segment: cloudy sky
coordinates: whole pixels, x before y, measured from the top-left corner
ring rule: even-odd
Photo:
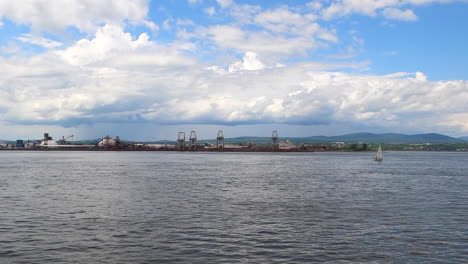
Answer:
[[[200,138],[213,138],[220,128],[227,137],[246,135],[268,137],[273,129],[283,136],[334,135],[357,132],[442,133],[454,136],[468,136],[468,2],[452,0],[359,0],[278,1],[216,0],[67,0],[59,1],[36,0],[0,1],[0,139],[40,138],[43,132],[49,132],[56,138],[73,134],[78,139],[94,138],[108,134],[134,140],[175,139],[178,131],[196,130]]]

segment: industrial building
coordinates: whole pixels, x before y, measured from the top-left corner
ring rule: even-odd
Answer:
[[[114,138],[108,135],[90,144],[84,144],[74,141],[67,141],[68,139],[73,138],[73,134],[67,137],[63,136],[57,141],[52,138],[48,133],[44,133],[43,138],[39,140],[27,141],[19,139],[14,143],[0,143],[0,150],[10,149],[15,150],[115,150],[138,151],[195,151],[242,152],[280,152],[303,151],[311,151],[320,150],[320,148],[315,148],[312,146],[296,145],[292,142],[288,140],[281,140],[277,131],[272,132],[270,143],[264,141],[259,143],[248,141],[249,142],[233,143],[225,139],[224,133],[221,129],[217,132],[215,140],[199,140],[196,131],[192,130],[187,141],[186,134],[184,131],[178,132],[177,138],[173,144],[163,143],[149,143],[123,142],[118,135]]]

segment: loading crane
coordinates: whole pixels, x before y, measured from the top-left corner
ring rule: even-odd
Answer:
[[[71,137],[73,140],[74,135],[71,135],[67,137],[63,136],[62,135],[62,139],[59,140],[59,143],[62,144],[66,144],[66,140],[70,139]]]
[[[220,130],[219,132],[218,130],[216,145],[217,148],[224,148],[224,138],[223,131]]]
[[[179,148],[182,149],[186,148],[185,147],[185,132],[179,132],[178,134],[178,138],[177,140],[179,144]]]
[[[278,140],[279,138],[278,133],[276,130],[272,132],[272,137],[271,137],[273,144],[273,149],[279,149],[279,144]]]
[[[190,148],[196,150],[197,148],[197,138],[196,133],[195,131],[191,131],[189,141],[190,139]]]

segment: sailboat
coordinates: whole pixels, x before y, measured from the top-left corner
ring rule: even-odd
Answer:
[[[381,146],[380,144],[375,158],[373,159],[376,161],[382,161],[383,159],[383,153],[382,151]]]

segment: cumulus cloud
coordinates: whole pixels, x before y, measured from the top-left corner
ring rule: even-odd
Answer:
[[[194,22],[192,20],[188,19],[177,19],[176,24],[178,25],[189,26],[194,25]]]
[[[197,39],[205,42],[208,40],[212,42],[221,49],[227,49],[234,50],[240,53],[253,52],[260,55],[265,58],[271,59],[285,58],[290,56],[305,55],[329,43],[338,43],[338,38],[335,30],[323,27],[316,21],[317,17],[309,14],[303,14],[299,12],[293,11],[287,6],[283,6],[278,8],[263,10],[259,7],[247,5],[239,5],[232,2],[229,13],[235,19],[235,23],[229,24],[215,25],[207,27],[198,27],[195,31],[191,32],[182,31],[180,35],[187,39]]]
[[[28,43],[40,46],[44,48],[56,48],[62,46],[62,43],[48,39],[43,37],[37,36],[35,36],[31,34],[22,34],[21,36],[17,38],[17,39],[21,41],[21,42]]]
[[[3,46],[0,46],[0,54],[5,54],[9,55],[10,54],[14,54],[20,51],[22,49],[16,44],[18,43],[10,42]]]
[[[167,18],[169,19],[165,19],[163,22],[162,26],[164,30],[170,30],[172,26],[171,27],[171,23],[173,23],[173,19],[171,18]]]
[[[149,87],[140,85],[144,80],[153,78],[152,73],[189,65],[194,61],[180,54],[178,50],[161,47],[149,41],[146,33],[134,38],[117,26],[106,25],[98,31],[92,40],[82,39],[73,46],[64,50],[51,52],[34,56],[30,59],[15,57],[1,59],[0,63],[6,68],[0,80],[1,96],[5,95],[12,100],[2,102],[0,107],[9,109],[7,113],[2,116],[2,120],[14,120],[35,123],[51,123],[70,124],[77,120],[83,120],[99,118],[100,111],[110,118],[118,112],[122,113],[128,110],[120,109],[119,103],[131,101],[136,97],[142,96],[143,90]],[[165,94],[163,90],[159,95]],[[168,82],[166,87],[170,87]]]
[[[212,7],[205,8],[204,11],[205,13],[211,16],[215,15],[216,14],[216,10],[215,7],[211,6]]]
[[[35,9],[20,8],[25,2],[0,3],[0,15],[18,23],[31,24],[34,29],[53,31],[73,26],[90,35],[60,50],[51,50],[28,57],[0,57],[2,72],[0,79],[0,119],[15,124],[48,124],[66,126],[76,126],[83,123],[97,123],[214,124],[232,125],[253,124],[347,125],[357,127],[378,127],[393,130],[404,127],[422,131],[436,131],[449,127],[468,132],[467,114],[468,82],[459,80],[432,82],[422,72],[379,75],[349,73],[364,68],[358,63],[294,63],[287,59],[310,54],[320,48],[341,42],[336,31],[321,24],[322,18],[330,19],[354,13],[411,21],[418,18],[407,5],[419,5],[430,2],[425,0],[349,1],[332,1],[312,2],[303,10],[285,5],[270,9],[223,0],[217,0],[220,9],[204,10],[209,13],[230,14],[233,23],[205,26],[198,26],[192,21],[168,17],[162,25],[163,29],[177,28],[181,38],[167,44],[161,44],[151,39],[147,33],[133,35],[123,30],[122,20],[136,21],[157,33],[160,28],[155,23],[146,20],[147,1],[80,1],[81,11],[66,10],[60,15],[54,6],[47,11],[48,16],[38,17],[34,12],[45,3],[37,0],[27,0]],[[60,43],[33,34],[22,34],[17,40],[49,48],[61,47]],[[351,44],[334,58],[351,58],[363,50],[364,40],[353,35]],[[229,53],[224,59],[214,59],[209,62],[195,59],[193,54],[200,50],[198,45],[204,45],[203,53]],[[71,6],[78,8],[76,0],[69,0]],[[6,52],[9,47],[2,46],[0,52]],[[336,71],[344,68],[350,69],[345,73]]]
[[[83,65],[102,60],[110,53],[114,53],[116,54],[137,49],[137,48],[152,45],[149,41],[149,36],[145,33],[141,34],[136,40],[133,40],[131,35],[122,31],[120,26],[106,25],[99,29],[92,40],[84,39],[79,40],[75,45],[62,51],[58,51],[57,54],[61,55],[66,61],[72,65]]]
[[[323,5],[323,3],[317,1],[313,1],[306,4],[307,7],[312,9],[313,10],[318,10],[322,9]]]
[[[247,52],[243,58],[243,61],[240,61],[229,65],[229,72],[233,72],[241,70],[260,70],[265,68],[265,65],[257,58],[257,54],[253,52]]]
[[[333,32],[322,28],[316,23],[308,24],[304,30],[309,33],[293,36],[285,32],[284,34],[277,34],[266,31],[259,31],[245,30],[237,27],[226,25],[221,25],[213,26],[207,29],[205,36],[219,47],[225,49],[232,49],[243,53],[250,51],[269,57],[281,58],[298,55],[304,55],[319,48],[325,42],[334,42],[338,39]]]
[[[267,10],[258,14],[254,19],[254,21],[256,24],[264,26],[265,28],[277,33],[283,33],[288,32],[299,33],[298,30],[301,30],[307,27],[307,25],[314,21],[314,17],[307,17],[295,12],[291,12],[288,8],[283,7],[272,10]]]
[[[246,53],[242,61],[232,63],[226,72],[221,64],[217,67],[209,67],[186,56],[174,46],[160,46],[148,39],[147,35],[133,36],[116,26],[107,25],[98,30],[94,38],[81,40],[71,47],[60,51],[52,51],[29,58],[0,58],[3,69],[0,84],[0,119],[13,123],[32,124],[57,124],[65,126],[73,126],[83,123],[110,122],[119,123],[150,122],[160,124],[225,124],[229,125],[274,123],[311,125],[318,124],[347,124],[395,129],[404,126],[421,130],[436,131],[443,126],[450,126],[467,132],[467,119],[456,119],[467,114],[468,87],[466,81],[448,81],[430,82],[423,73],[400,73],[382,76],[337,72],[332,69],[344,66],[313,63],[300,63],[279,67],[269,67],[253,52]]]
[[[64,30],[70,26],[75,27],[82,32],[93,33],[101,23],[120,23],[121,21],[128,20],[137,23],[144,23],[148,12],[148,0],[102,0],[98,1],[92,0],[70,0],[57,2],[57,4],[52,4],[48,1],[36,0],[26,0],[22,1],[0,1],[0,18],[3,17],[20,24],[30,25],[35,30],[53,32],[59,32]]]
[[[461,2],[458,0],[383,0],[366,0],[362,1],[348,0],[337,0],[335,1],[330,1],[330,4],[321,10],[321,14],[324,19],[329,20],[353,14],[359,14],[373,17],[377,16],[379,10],[383,10],[382,14],[388,19],[393,19],[409,21],[413,21],[417,19],[417,17],[411,9],[401,10],[400,7],[405,6],[418,6],[433,3],[438,3]]]
[[[143,23],[145,26],[149,28],[152,32],[156,34],[158,33],[160,29],[158,25],[155,23],[151,21],[145,20],[144,19]]]
[[[233,2],[232,0],[216,0],[219,5],[223,8],[229,7]]]
[[[409,9],[405,10],[401,10],[397,8],[385,8],[382,13],[383,13],[384,17],[388,19],[392,19],[406,21],[416,21],[418,18],[414,13],[413,11]]]

